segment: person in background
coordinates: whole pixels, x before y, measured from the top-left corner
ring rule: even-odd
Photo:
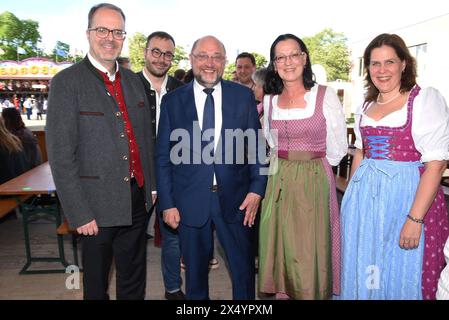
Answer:
[[[10,108],[15,106],[11,103],[11,102],[7,96],[4,100],[3,98],[2,104],[3,108]]]
[[[183,83],[167,74],[172,65],[175,49],[175,41],[171,35],[163,31],[157,31],[150,34],[147,39],[146,46],[144,50],[145,67],[138,75],[144,86],[148,99],[153,120],[151,130],[153,141],[156,142],[157,133],[160,114],[160,106],[163,96],[169,92],[183,85]],[[180,252],[178,232],[161,221],[161,212],[157,210],[157,204],[154,209],[156,213],[155,227],[157,236],[158,229],[160,230],[162,239],[161,258],[161,264],[165,290],[165,298],[168,300],[184,300],[185,296],[181,289],[182,281],[180,274],[181,253]],[[147,227],[147,235],[150,234]]]
[[[38,107],[37,102],[34,95],[32,95],[31,98],[30,102],[31,110],[31,114],[37,121],[38,117]]]
[[[119,57],[118,56],[117,61],[119,65],[120,66],[127,69],[131,70],[131,66],[130,59],[126,57]]]
[[[27,165],[26,156],[19,138],[12,134],[6,127],[3,120],[0,117],[0,184],[1,184],[18,176],[28,170]]]
[[[32,111],[32,107],[31,98],[29,97],[27,97],[24,102],[23,105],[24,108],[26,113],[27,119],[27,120],[31,120]]]
[[[14,94],[13,97],[13,104],[16,109],[20,110],[20,105],[19,100],[16,94]]]
[[[26,155],[23,149],[20,139],[11,133],[6,127],[2,118],[0,116],[0,185],[20,175],[28,170]],[[0,223],[12,217],[16,217],[16,211],[14,209],[0,217]]]
[[[235,70],[233,71],[232,72],[231,81],[233,82],[237,82],[237,83],[239,82],[237,74],[237,71]]]
[[[25,125],[20,114],[20,111],[14,108],[9,108],[4,110],[1,117],[3,118],[6,128],[13,134],[19,138],[23,147],[24,152],[26,155],[26,169],[28,170],[33,168],[37,166],[42,163],[42,156],[41,151],[36,138],[32,132]]]
[[[184,79],[186,72],[184,69],[177,69],[174,73],[174,78],[182,82],[184,82]]]
[[[43,105],[43,113],[46,114],[48,106],[48,99],[46,98],[44,98]]]
[[[236,58],[235,64],[236,66],[236,74],[239,83],[253,89],[254,83],[252,79],[252,75],[256,70],[256,61],[254,55],[247,52],[241,52]]]
[[[69,225],[81,235],[84,299],[109,299],[108,291],[111,267],[114,260],[116,271],[116,298],[121,300],[144,299],[146,291],[146,227],[148,223],[148,210],[153,206],[155,199],[152,194],[156,187],[153,165],[153,141],[151,135],[151,115],[144,87],[137,75],[128,69],[119,67],[117,62],[126,36],[124,12],[118,7],[104,2],[90,8],[86,36],[89,43],[89,52],[83,60],[53,76],[49,99],[46,133],[48,156],[53,177],[60,201]]]
[[[254,83],[253,90],[255,97],[256,100],[259,117],[263,117],[263,105],[262,101],[265,93],[264,92],[264,88],[265,80],[267,73],[267,68],[263,68],[256,70],[252,75],[252,79]]]
[[[43,119],[42,115],[44,111],[43,106],[43,97],[39,97],[36,102],[37,112],[36,119],[39,120],[43,120]]]
[[[342,237],[342,299],[409,299],[435,299],[439,274],[445,265],[443,248],[449,233],[449,225],[443,191],[439,184],[449,158],[449,110],[442,95],[435,88],[421,88],[416,82],[417,73],[415,61],[402,38],[395,34],[381,34],[371,41],[363,53],[367,94],[364,102],[357,110],[355,120],[356,149],[351,170],[351,179],[343,197],[341,215]]]
[[[184,77],[183,82],[186,84],[192,81],[193,81],[194,77],[193,70],[191,69],[189,69],[186,73]]]
[[[347,153],[347,135],[345,119],[342,106],[336,93],[332,88],[316,84],[314,80],[309,52],[303,41],[293,34],[283,34],[276,38],[270,49],[270,59],[264,89],[267,94],[264,98],[264,131],[272,153],[280,159],[269,162],[274,174],[269,176],[265,199],[262,204],[259,233],[259,290],[267,294],[275,294],[277,299],[329,299],[333,293],[339,293],[340,248],[339,217],[334,176],[331,166],[336,166]],[[277,129],[277,139],[273,131]]]
[[[25,110],[24,104],[25,100],[23,96],[21,96],[19,100],[19,110],[21,113],[22,114],[26,114],[26,108]]]

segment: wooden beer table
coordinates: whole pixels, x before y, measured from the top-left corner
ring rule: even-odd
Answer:
[[[24,274],[59,273],[64,273],[69,265],[65,258],[63,242],[63,235],[56,234],[56,230],[61,224],[60,204],[56,196],[56,189],[53,180],[49,164],[50,163],[46,162],[26,172],[19,176],[0,185],[0,196],[13,196],[16,200],[21,212],[23,216],[23,225],[25,244],[27,262],[19,273]],[[31,221],[49,216],[55,221],[55,232],[57,239],[59,257],[32,257],[29,232],[29,225]],[[27,270],[33,262],[60,262],[65,268],[40,270]],[[33,201],[29,204],[22,202],[28,196],[37,196],[40,195],[55,195],[50,204],[33,204]],[[73,248],[75,264],[78,265],[77,248],[76,239],[73,237]]]

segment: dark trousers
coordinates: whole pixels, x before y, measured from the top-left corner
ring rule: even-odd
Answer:
[[[210,218],[204,226],[198,228],[186,226],[182,224],[182,219],[179,229],[179,233],[181,244],[181,250],[186,267],[186,298],[189,300],[205,300],[209,299],[208,270],[210,255],[213,244],[213,238],[212,227],[214,224],[218,239],[225,252],[230,269],[232,285],[233,299],[238,300],[250,300],[255,299],[254,241],[254,229],[243,226],[243,214],[240,221],[235,223],[227,223],[222,216],[217,192],[213,192],[211,196]]]
[[[116,267],[116,299],[131,300],[144,299],[145,295],[146,279],[146,230],[148,215],[145,208],[145,197],[144,190],[139,187],[133,178],[131,183],[132,201],[132,226],[108,227],[100,227],[99,232],[97,236],[81,236],[82,250],[84,299],[89,300],[109,299],[108,289],[109,283],[110,271],[113,259]]]

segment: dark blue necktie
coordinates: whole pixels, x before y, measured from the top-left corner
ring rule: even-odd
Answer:
[[[212,88],[206,88],[203,90],[207,95],[207,97],[205,103],[203,117],[202,131],[204,132],[208,129],[214,129],[215,125],[214,98],[213,100],[212,92],[215,90]],[[214,141],[214,136],[209,140],[211,141],[206,141],[206,145]],[[212,153],[213,155],[213,150]]]

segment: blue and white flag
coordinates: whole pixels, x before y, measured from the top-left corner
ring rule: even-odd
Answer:
[[[59,48],[57,48],[55,49],[56,55],[66,58],[64,57],[67,57],[67,53],[63,50]]]

